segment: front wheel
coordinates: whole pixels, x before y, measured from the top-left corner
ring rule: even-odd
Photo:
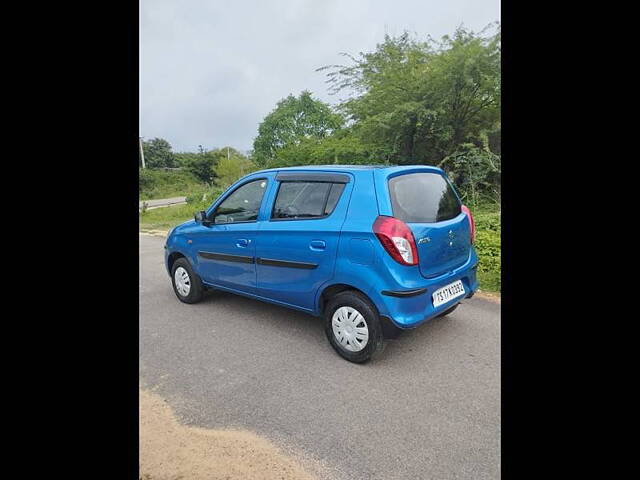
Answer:
[[[176,295],[181,302],[191,304],[199,302],[202,298],[204,289],[201,281],[199,277],[193,270],[192,266],[186,258],[178,258],[172,266],[172,284]]]
[[[325,310],[325,333],[331,345],[338,354],[347,360],[356,363],[363,363],[369,360],[377,353],[383,349],[383,341],[382,326],[376,309],[364,295],[354,291],[346,291],[338,294],[329,301]]]

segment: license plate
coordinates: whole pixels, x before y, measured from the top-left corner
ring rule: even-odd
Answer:
[[[458,280],[435,291],[432,295],[433,303],[434,307],[437,307],[454,299],[465,295],[465,290],[462,281]]]

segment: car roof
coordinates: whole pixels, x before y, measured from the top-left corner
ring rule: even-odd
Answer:
[[[438,167],[427,165],[405,165],[401,166],[395,165],[341,165],[336,164],[334,165],[312,165],[302,166],[286,167],[266,169],[254,172],[253,174],[270,172],[295,171],[334,171],[352,171],[375,170],[387,170],[395,172],[406,170],[413,170],[417,168],[427,168],[442,171]]]

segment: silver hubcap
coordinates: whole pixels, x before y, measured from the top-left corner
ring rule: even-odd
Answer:
[[[181,296],[188,296],[190,290],[191,284],[189,275],[187,271],[182,267],[178,267],[174,273],[174,279],[176,288],[178,292]]]
[[[369,333],[367,324],[363,316],[354,308],[348,306],[344,306],[337,309],[334,313],[332,319],[332,327],[334,336],[342,347],[349,351],[356,352],[362,350],[367,345]]]

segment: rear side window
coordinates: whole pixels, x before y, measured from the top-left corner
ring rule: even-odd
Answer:
[[[388,182],[394,218],[395,217],[407,223],[432,223],[452,219],[461,213],[461,205],[450,183],[441,175],[434,173],[412,173],[391,178]]]
[[[326,206],[324,210],[325,215],[330,215],[334,209],[341,195],[343,190],[344,190],[345,184],[339,183],[341,184],[332,184],[329,194]]]
[[[304,219],[321,218],[330,215],[334,209],[344,188],[344,184],[338,184],[319,182],[281,182],[273,208],[272,219]]]

